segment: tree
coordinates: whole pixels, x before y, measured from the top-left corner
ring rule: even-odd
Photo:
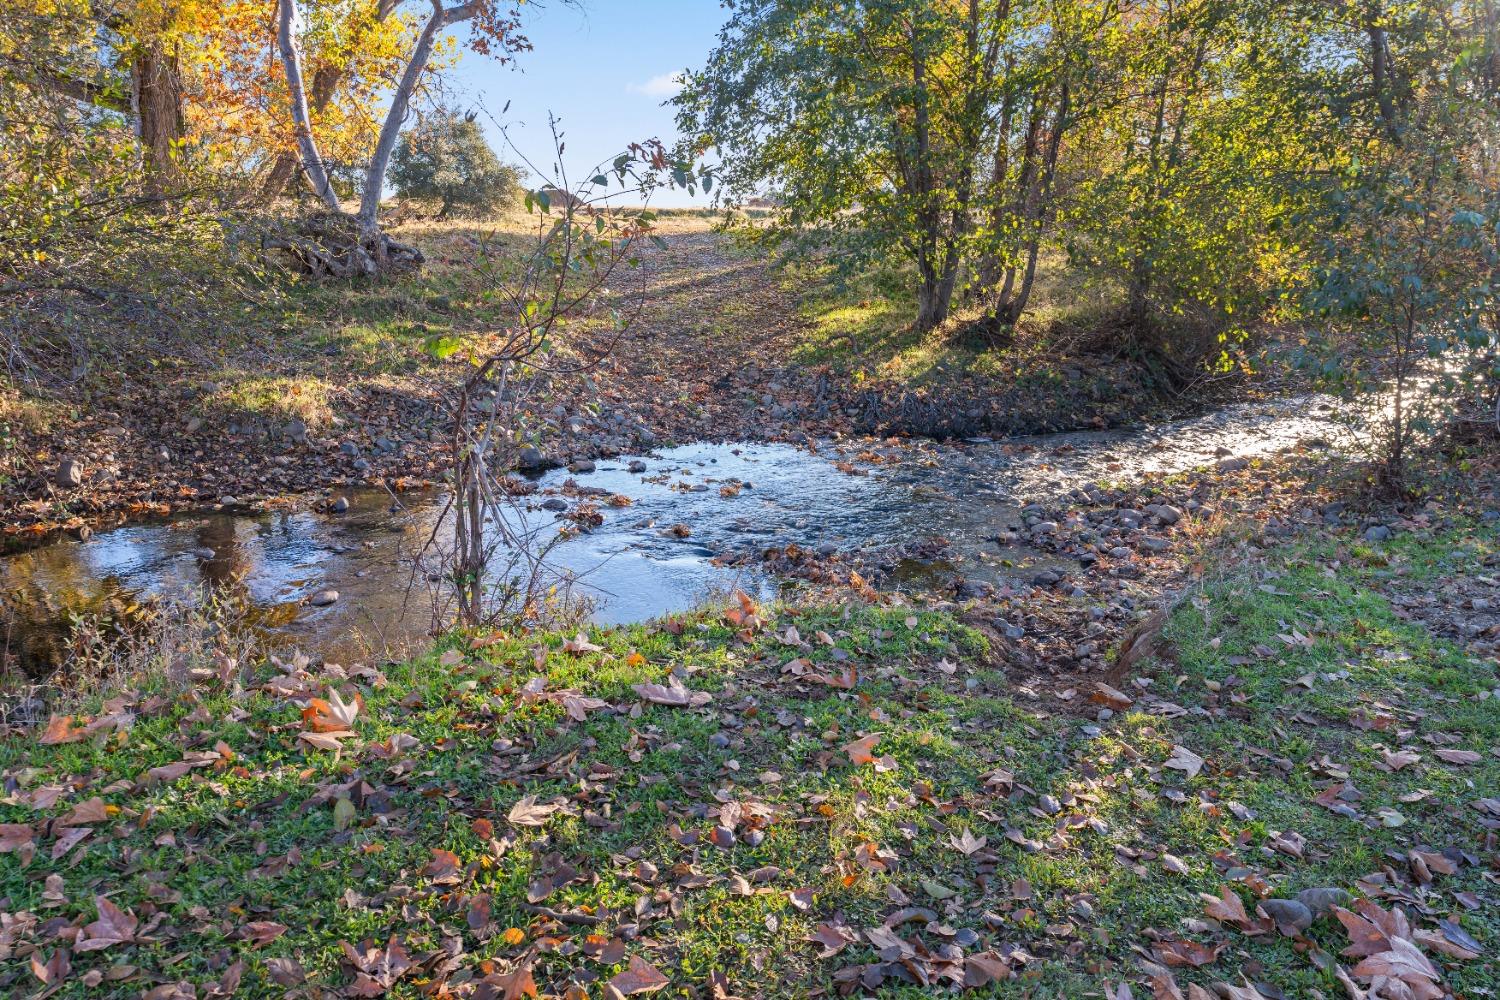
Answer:
[[[417,126],[403,133],[394,153],[390,180],[400,197],[439,203],[438,218],[445,219],[454,213],[482,217],[518,200],[521,192],[519,169],[502,163],[487,142],[472,114],[465,115],[446,108],[424,116]]]
[[[783,205],[771,234],[778,240],[830,247],[841,265],[852,268],[896,252],[910,260],[916,270],[917,326],[928,329],[947,319],[965,255],[988,120],[1002,81],[1003,51],[1014,23],[1009,0],[931,3],[927,0],[879,0],[855,5],[826,0],[752,0],[737,6],[704,70],[691,74],[677,101],[680,128],[702,148],[718,147],[731,197],[743,199],[772,186]]]
[[[354,248],[369,258],[360,269],[373,272],[384,259],[388,245],[379,232],[378,212],[389,162],[413,99],[445,30],[464,22],[470,26],[470,47],[482,54],[494,54],[503,61],[531,46],[519,32],[519,13],[492,0],[472,0],[447,7],[442,0],[430,0],[430,11],[415,36],[367,162],[355,219],[361,246]],[[302,167],[315,192],[332,212],[342,214],[342,203],[330,179],[328,169],[313,130],[300,37],[302,18],[296,0],[278,0],[278,46],[283,64]],[[402,0],[390,0],[383,8],[395,15],[403,5]]]

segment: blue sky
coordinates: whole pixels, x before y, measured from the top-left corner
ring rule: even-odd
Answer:
[[[628,143],[653,137],[669,142],[676,136],[672,110],[660,104],[675,91],[674,75],[686,68],[701,68],[728,13],[716,0],[581,0],[581,7],[568,7],[558,0],[549,0],[545,7],[525,5],[526,34],[535,48],[506,67],[466,50],[458,65],[445,75],[455,103],[461,108],[479,105],[509,126],[511,140],[541,166],[551,162],[551,142],[546,124],[549,110],[559,118],[566,138],[565,163],[572,178],[623,150]],[[661,207],[707,203],[703,197],[691,198],[684,192],[668,191],[657,194],[652,203]],[[490,139],[503,159],[515,160],[496,133]],[[508,100],[511,110],[501,118],[500,112]]]

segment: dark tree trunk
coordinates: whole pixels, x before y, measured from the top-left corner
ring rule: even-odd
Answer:
[[[157,40],[141,44],[135,51],[132,61],[133,104],[136,115],[138,137],[144,150],[148,188],[157,194],[166,190],[177,177],[176,150],[185,133],[180,72],[176,55]]]

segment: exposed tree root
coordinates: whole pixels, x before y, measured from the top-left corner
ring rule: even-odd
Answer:
[[[349,278],[370,277],[383,273],[418,268],[425,260],[418,248],[397,242],[384,232],[379,232],[372,238],[362,236],[356,218],[347,214],[321,213],[301,219],[292,229],[279,224],[261,236],[262,250],[283,252],[291,258],[299,270],[317,277]]]

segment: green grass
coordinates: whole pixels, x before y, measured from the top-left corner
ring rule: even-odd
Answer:
[[[135,691],[139,715],[127,734],[49,748],[22,733],[0,743],[0,770],[18,791],[0,805],[0,822],[37,823],[98,795],[117,810],[73,854],[51,861],[52,837],[40,832],[31,865],[0,854],[0,910],[39,915],[0,962],[0,989],[19,993],[39,987],[27,966],[32,948],[53,954],[57,929],[93,922],[95,893],[106,893],[152,928],[139,942],[77,954],[61,996],[137,996],[156,981],[215,982],[232,961],[243,960],[245,995],[273,994],[268,959],[296,958],[314,984],[336,988],[350,982],[340,944],[400,938],[418,965],[390,993],[414,997],[438,977],[446,938],[455,984],[534,956],[537,982],[559,993],[570,979],[600,996],[600,983],[638,955],[672,978],[669,997],[705,990],[710,974],[723,974],[737,996],[804,996],[875,954],[861,942],[824,961],[806,938],[823,920],[870,928],[904,905],[930,908],[944,931],[908,923],[902,936],[937,946],[947,933],[976,932],[970,951],[1016,944],[1035,956],[1015,980],[989,988],[993,996],[1073,997],[1135,973],[1135,949],[1151,949],[1150,932],[1209,940],[1197,894],[1231,885],[1248,900],[1258,878],[1277,896],[1320,884],[1352,890],[1414,845],[1482,852],[1483,829],[1469,801],[1500,787],[1500,763],[1490,751],[1500,727],[1494,664],[1474,662],[1398,616],[1379,591],[1393,580],[1441,580],[1444,562],[1495,550],[1492,534],[1403,540],[1380,553],[1301,546],[1209,582],[1173,615],[1151,689],[1188,710],[1176,719],[1132,709],[1103,724],[1044,713],[1009,693],[983,637],[940,613],[862,608],[785,609],[744,643],[718,614],[593,634],[601,652],[566,653],[561,636],[509,638],[476,652],[453,639],[427,657],[353,678],[365,702],[341,756],[303,746],[298,706],[262,691]],[[1225,933],[1230,946],[1217,962],[1180,979],[1237,981],[1242,970],[1297,997],[1338,989],[1285,939]],[[1331,768],[1343,768],[1364,796],[1359,811],[1400,810],[1400,828],[1341,818],[1311,801]],[[603,917],[600,927],[561,925],[525,907],[527,886],[563,862],[580,874],[546,898],[545,907]],[[714,700],[699,709],[644,703],[631,688],[675,673]],[[573,723],[555,701],[524,696],[533,677],[614,705]],[[1479,868],[1466,866],[1425,890],[1439,914],[1455,909],[1450,892],[1493,896]],[[223,744],[234,756],[170,781],[141,783],[147,770]],[[766,808],[766,815],[738,827],[733,845],[713,845],[714,811],[727,801]],[[781,667],[798,656],[829,674],[852,662],[861,678],[852,691],[794,679]],[[510,825],[506,815],[523,795],[570,804],[540,827]],[[1477,766],[1443,765],[1423,739],[1442,733],[1485,756]],[[1447,979],[1459,992],[1496,984],[1484,962],[1448,963]],[[1492,948],[1500,926],[1495,907],[1460,916],[1467,931]],[[1176,743],[1208,762],[1194,779],[1162,767]],[[1380,770],[1380,747],[1421,749],[1422,761],[1396,773]],[[881,764],[853,765],[843,746],[874,731]],[[289,929],[260,948],[242,938],[245,923],[271,920]],[[51,783],[68,788],[59,804],[34,813],[20,798]],[[436,848],[458,855],[457,882],[436,882],[428,867]],[[1281,830],[1307,837],[1302,861],[1269,850]],[[124,963],[139,972],[89,989],[83,975]],[[1311,933],[1327,953],[1342,949],[1344,932],[1327,920]],[[1363,730],[1351,723],[1389,710],[1400,725]],[[951,845],[966,830],[989,842],[968,856]],[[391,757],[374,750],[401,733],[416,743]],[[467,919],[480,895],[489,894],[490,922]],[[357,805],[347,827],[335,820],[339,796]],[[1161,854],[1182,858],[1187,875],[1166,872]],[[47,898],[48,875],[61,878],[62,903]],[[809,645],[800,649],[781,641],[791,625]],[[931,995],[888,981],[890,996]],[[1002,768],[1014,784],[986,784]]]

